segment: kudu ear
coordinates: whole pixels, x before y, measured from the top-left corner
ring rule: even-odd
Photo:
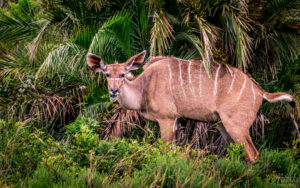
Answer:
[[[130,59],[125,62],[126,68],[124,68],[128,71],[130,71],[139,69],[142,65],[144,61],[144,59],[146,55],[146,50],[144,50],[144,51],[131,57]]]
[[[87,57],[87,61],[89,68],[95,72],[104,72],[108,69],[107,68],[104,62],[101,57],[98,56],[91,53],[88,53]]]

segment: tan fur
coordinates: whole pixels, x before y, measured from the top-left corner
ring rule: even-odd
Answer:
[[[143,67],[144,70],[148,68],[148,67],[156,62],[164,59],[169,58],[170,57],[158,56],[157,57],[153,57],[149,59],[149,60]]]
[[[251,163],[258,158],[259,154],[254,145],[249,134],[249,129],[256,117],[257,112],[261,105],[264,96],[269,100],[273,100],[277,99],[282,100],[293,99],[293,97],[285,93],[270,94],[264,91],[243,72],[233,67],[230,67],[231,72],[224,66],[216,63],[212,63],[213,77],[209,78],[208,74],[204,70],[202,61],[192,60],[188,61],[172,57],[156,57],[151,59],[145,66],[145,71],[132,81],[125,79],[122,81],[119,87],[120,94],[119,99],[119,103],[128,109],[140,110],[146,118],[158,122],[160,127],[162,138],[164,141],[173,142],[175,138],[174,126],[178,118],[182,117],[205,121],[222,121],[227,132],[235,142],[245,144],[246,160]],[[107,65],[107,71],[115,69],[115,66]],[[123,70],[120,65],[119,69]]]

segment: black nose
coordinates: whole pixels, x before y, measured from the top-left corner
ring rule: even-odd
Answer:
[[[115,94],[118,92],[118,89],[114,88],[112,88],[111,91],[114,95]]]

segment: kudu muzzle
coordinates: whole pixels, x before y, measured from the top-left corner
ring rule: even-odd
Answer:
[[[109,92],[110,94],[110,100],[114,102],[115,101],[119,98],[118,97],[119,91],[118,93],[118,88],[111,88]]]

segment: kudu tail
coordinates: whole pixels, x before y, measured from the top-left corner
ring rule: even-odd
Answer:
[[[263,96],[265,100],[266,99],[269,102],[273,103],[274,102],[281,101],[285,101],[289,102],[292,107],[295,107],[296,105],[294,98],[294,97],[286,93],[282,92],[273,93],[269,93],[265,92]]]

